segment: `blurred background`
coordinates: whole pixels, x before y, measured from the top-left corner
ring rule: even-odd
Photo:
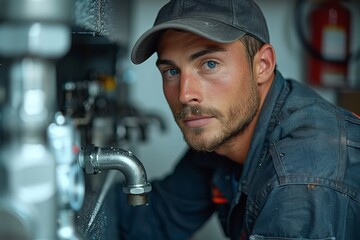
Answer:
[[[119,174],[116,166],[93,176],[93,167],[85,159],[101,156],[101,151],[109,147],[131,151],[143,164],[149,180],[163,177],[171,171],[186,148],[182,135],[175,123],[162,92],[161,76],[155,66],[156,55],[140,65],[131,64],[130,51],[135,42],[142,33],[151,27],[158,11],[167,0],[0,0],[0,123],[0,239],[109,239],[108,236],[117,236],[115,227],[116,217],[113,213],[116,206],[111,189],[117,183],[123,181],[123,174]],[[276,51],[278,68],[284,77],[294,79],[309,85],[330,102],[360,114],[360,3],[355,0],[256,0],[265,15],[269,27],[271,43]],[[191,239],[195,240],[206,239],[213,240],[225,239],[215,216]],[[138,169],[121,169],[126,174],[135,176]],[[122,161],[135,161],[125,153],[120,157]],[[81,149],[92,144],[97,147]],[[83,159],[78,168],[78,159]]]

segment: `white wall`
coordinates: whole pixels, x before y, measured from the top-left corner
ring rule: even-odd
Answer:
[[[150,128],[149,142],[139,145],[136,150],[136,154],[143,162],[148,172],[149,178],[159,177],[163,176],[170,171],[185,148],[185,144],[183,140],[182,135],[175,124],[162,92],[162,87],[160,75],[155,66],[155,58],[153,57],[141,65],[134,65],[129,62],[129,66],[134,75],[131,95],[135,104],[146,111],[154,111],[161,114],[168,125],[168,129],[166,133],[162,133],[154,126]],[[277,61],[279,69],[285,77],[292,78],[301,81],[303,78],[303,63],[302,56],[303,52],[294,30],[294,0],[257,0],[257,2],[263,10],[268,23],[271,41],[277,54]],[[151,27],[156,16],[158,10],[167,0],[134,0],[133,17],[131,23],[131,46],[135,43],[136,39],[146,30]],[[220,240],[224,238],[219,230],[216,219],[212,219],[210,223],[196,235],[193,239]],[[334,91],[324,90],[321,93],[332,102],[334,98]],[[353,66],[352,71],[353,76],[356,74]],[[355,39],[359,39],[357,35]],[[359,69],[358,64],[356,69]]]

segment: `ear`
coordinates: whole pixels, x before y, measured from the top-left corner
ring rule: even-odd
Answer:
[[[256,76],[257,81],[259,85],[272,81],[274,75],[274,71],[276,63],[276,57],[274,49],[270,44],[264,44],[259,50],[256,54],[254,58],[254,76]]]

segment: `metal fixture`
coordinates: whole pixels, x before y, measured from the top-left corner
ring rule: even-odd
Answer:
[[[55,112],[56,78],[54,60],[63,57],[70,47],[71,30],[69,26],[73,18],[74,0],[39,0],[35,1],[27,0],[0,0],[0,56],[10,60],[11,64],[7,81],[7,98],[5,104],[1,110],[2,117],[0,126],[3,137],[0,148],[0,239],[20,239],[24,240],[41,239],[56,239],[57,219],[57,200],[56,167],[55,159],[47,144],[46,132]]]
[[[128,204],[133,205],[142,205],[147,203],[147,193],[151,191],[151,184],[147,180],[146,172],[143,165],[130,151],[126,151],[122,149],[113,147],[95,147],[94,145],[90,145],[83,148],[80,153],[79,160],[80,165],[87,174],[95,174],[99,173],[103,170],[117,170],[122,172],[125,176],[126,182],[123,188],[124,193],[128,194]]]
[[[56,170],[58,206],[58,223],[57,236],[59,240],[76,240],[81,238],[76,231],[75,222],[75,212],[80,210],[83,204],[85,192],[85,186],[83,173],[76,161],[80,150],[79,145],[79,135],[74,126],[73,122],[70,118],[66,118],[61,112],[56,113],[54,122],[48,127],[48,138],[51,149],[56,161]]]
[[[88,174],[98,173],[102,170],[113,169],[119,170],[125,175],[126,183],[124,190],[129,196],[129,204],[134,205],[146,204],[146,194],[151,190],[151,186],[147,181],[144,168],[138,159],[129,152],[116,148],[87,148],[82,153],[79,146],[94,143],[98,146],[120,146],[127,149],[123,138],[120,144],[117,130],[119,118],[115,113],[109,120],[103,109],[117,109],[121,104],[112,92],[99,92],[98,83],[93,78],[83,79],[83,72],[94,67],[109,75],[115,75],[115,48],[123,58],[128,42],[129,10],[132,1],[104,0],[0,0],[0,65],[1,69],[0,110],[0,239],[23,240],[54,239],[58,240],[101,239],[90,235],[97,226],[96,223],[109,221],[109,225],[114,226],[116,215],[112,219],[108,211],[103,214],[102,203],[112,199],[111,188],[119,175],[114,171],[96,176],[88,176],[84,179],[83,169],[78,164],[79,158]],[[96,33],[89,38],[98,51],[80,51],[90,53],[92,57],[85,57],[76,51],[73,55],[71,50],[79,50],[79,45],[74,46],[74,35],[80,39],[92,32]],[[146,121],[137,119],[144,141],[146,126],[156,118],[148,117]],[[83,232],[77,224],[79,219],[87,219],[91,210],[91,218]],[[59,113],[64,105],[59,100],[59,96],[64,90],[71,101],[65,101],[65,111]],[[126,124],[126,130],[135,127],[125,118],[121,124]],[[127,89],[122,85],[121,99],[127,97]],[[97,40],[104,36],[110,39],[105,45]],[[56,89],[65,82],[72,81],[62,89]],[[101,237],[115,236],[101,231]],[[100,58],[104,45],[108,51]],[[81,94],[89,89],[84,99]],[[67,105],[75,102],[84,109],[74,105]],[[88,80],[96,85],[88,84],[83,80]],[[100,104],[104,99],[109,101],[105,104]],[[95,207],[90,199],[96,199]],[[86,201],[82,207],[87,189]],[[83,184],[88,179],[91,184]],[[101,131],[105,127],[109,131]]]

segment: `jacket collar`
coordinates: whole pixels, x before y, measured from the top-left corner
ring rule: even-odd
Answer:
[[[250,147],[244,166],[240,181],[239,187],[239,191],[242,191],[248,194],[252,180],[259,165],[260,167],[263,160],[268,149],[268,143],[267,139],[269,136],[269,134],[277,123],[277,116],[280,110],[280,108],[286,97],[288,91],[283,91],[284,84],[285,80],[281,74],[277,69],[276,71],[275,78],[266,97],[265,101],[261,110],[259,118],[255,128]]]

